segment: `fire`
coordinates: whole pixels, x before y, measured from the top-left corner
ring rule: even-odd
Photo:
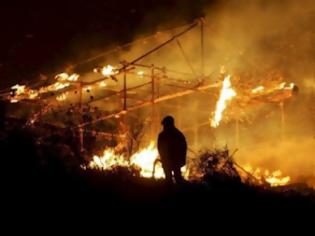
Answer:
[[[104,67],[103,67],[101,72],[104,76],[108,76],[116,74],[117,73],[113,70],[116,68],[112,67],[114,66],[108,65]]]
[[[290,90],[294,89],[295,84],[294,83],[290,83],[289,86],[288,86],[283,89],[287,89]]]
[[[135,153],[130,157],[130,161],[127,161],[126,155],[120,154],[116,154],[114,149],[109,148],[104,150],[103,156],[96,156],[98,155],[93,156],[93,160],[88,164],[88,168],[95,169],[106,170],[111,169],[116,166],[121,166],[126,167],[134,165],[140,169],[140,175],[145,178],[149,178],[152,177],[154,167],[155,169],[154,174],[154,178],[164,178],[164,173],[160,162],[155,163],[158,157],[158,152],[153,141],[146,147],[142,149]]]
[[[98,155],[93,156],[93,160],[88,164],[88,167],[92,169],[96,169],[105,170],[113,168],[115,166],[128,166],[129,163],[126,160],[123,155],[116,154],[114,149],[105,149],[102,156],[96,156]]]
[[[261,92],[265,89],[264,86],[259,86],[257,87],[253,89],[252,88],[252,93],[257,94],[255,93],[260,93]]]
[[[138,76],[143,77],[144,75],[144,71],[138,71],[137,74]]]
[[[53,84],[48,86],[47,89],[49,91],[57,91],[67,87],[70,86],[70,83],[65,83],[57,82]]]
[[[13,86],[12,85],[11,89],[15,90],[16,95],[20,95],[25,93],[25,90],[26,86],[25,85],[21,85],[17,84]]]
[[[94,71],[94,73],[100,73],[106,77],[110,77],[109,76],[117,74],[118,72],[115,67],[111,66],[112,65],[107,65],[101,68],[96,68],[92,71]]]
[[[161,162],[158,160],[159,156],[156,146],[154,141],[151,141],[147,147],[140,150],[132,155],[128,161],[125,155],[116,153],[115,149],[111,148],[105,149],[102,156],[95,155],[88,165],[84,169],[88,168],[93,169],[105,170],[109,170],[117,166],[127,167],[134,166],[140,169],[140,176],[146,178],[151,178],[154,172],[154,178],[159,179],[165,178],[165,177]],[[181,169],[183,176],[187,179],[189,173],[185,165]]]
[[[23,99],[28,99],[32,100],[37,98],[39,94],[40,93],[36,90],[31,89],[25,86],[26,85],[20,85],[18,84],[11,87],[11,88],[14,92],[13,91],[13,96],[10,97],[10,102],[12,103],[16,103]]]
[[[270,184],[270,186],[274,187],[279,186],[283,186],[289,184],[291,179],[290,176],[283,176],[282,172],[280,170],[270,171],[266,169],[267,170],[263,170],[260,168],[253,169],[250,165],[246,165],[244,168],[247,172],[251,173],[257,180],[261,182],[261,183],[266,182]]]
[[[228,103],[232,98],[236,96],[236,93],[231,87],[230,75],[226,76],[223,82],[221,90],[219,99],[216,105],[216,108],[214,116],[211,121],[211,127],[218,127],[222,118],[223,111],[225,110]]]
[[[285,88],[285,84],[287,83],[283,82],[277,87],[280,89],[284,89]]]
[[[63,93],[57,96],[56,99],[58,101],[63,101],[67,99],[69,93],[68,92],[64,92],[66,93]]]
[[[24,99],[28,99],[32,100],[38,98],[40,94],[44,94],[44,93],[57,91],[65,88],[70,86],[72,81],[73,82],[78,81],[79,75],[77,74],[68,75],[67,73],[61,73],[54,76],[57,81],[47,86],[39,88],[40,89],[32,89],[28,87],[25,85],[21,85],[17,84],[11,87],[11,88],[14,92],[13,91],[13,96],[9,97],[11,103],[16,103]],[[58,100],[64,100],[65,95],[61,95],[55,98]]]
[[[149,146],[132,155],[131,159],[131,164],[133,164],[141,168],[141,172],[140,173],[142,177],[148,178],[152,176],[154,165],[158,157],[158,152],[156,148],[155,147],[155,143],[152,141]],[[158,162],[155,167],[155,171],[154,176],[156,178],[164,178],[164,173],[160,162]]]
[[[55,78],[56,80],[61,81],[67,81],[74,82],[78,80],[79,76],[80,75],[73,73],[75,74],[70,75],[66,73],[61,73],[55,76]]]
[[[100,88],[105,87],[107,86],[107,83],[104,81],[100,81],[102,82],[99,82],[99,87],[102,87]]]

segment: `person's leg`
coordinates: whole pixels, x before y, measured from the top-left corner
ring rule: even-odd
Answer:
[[[181,172],[180,167],[175,167],[173,168],[174,174],[174,176],[177,184],[180,184],[184,182],[184,180],[181,174]]]
[[[172,178],[172,171],[169,165],[166,163],[162,161],[162,166],[164,171],[165,177],[165,181],[166,179],[167,184],[171,184],[173,183]]]

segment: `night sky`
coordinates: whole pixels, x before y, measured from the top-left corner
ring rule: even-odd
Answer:
[[[100,0],[86,1],[80,0],[50,1],[30,0],[22,1],[13,0],[9,1],[1,1],[0,14],[1,33],[0,56],[0,87],[4,88],[18,82],[27,81],[38,78],[40,73],[47,74],[58,72],[67,66],[76,63],[112,46],[132,41],[137,33],[146,34],[151,34],[161,29],[187,23],[202,15],[205,7],[214,7],[217,1],[193,0],[136,0],[130,1],[108,0]]]

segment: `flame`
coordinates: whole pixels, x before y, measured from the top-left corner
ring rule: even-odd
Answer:
[[[286,83],[284,82],[283,82],[277,87],[280,89],[284,89]]]
[[[144,71],[138,71],[137,74],[138,76],[143,77],[144,75]]]
[[[63,101],[67,99],[69,93],[68,92],[64,92],[66,93],[63,93],[57,96],[56,99],[58,101]]]
[[[116,154],[114,149],[111,148],[105,149],[102,156],[96,156],[98,155],[93,156],[93,160],[88,164],[88,168],[95,169],[106,170],[111,169],[116,166],[121,166],[126,167],[134,165],[140,169],[140,175],[145,178],[150,178],[152,176],[154,165],[158,157],[158,152],[155,146],[154,140],[147,147],[142,149],[135,153],[130,157],[130,161],[127,161],[127,159],[124,155],[120,154]],[[164,178],[164,173],[160,162],[157,162],[155,168],[154,178]]]
[[[96,156],[98,155],[93,156],[93,160],[88,164],[88,167],[92,169],[96,169],[105,170],[113,168],[115,166],[128,166],[128,162],[125,159],[123,155],[116,154],[114,149],[105,149],[102,156]]]
[[[140,175],[143,177],[147,178],[151,177],[153,172],[154,164],[158,157],[158,152],[153,141],[152,140],[148,147],[145,148],[139,151],[132,155],[131,159],[131,164],[133,164],[141,168]],[[160,162],[158,162],[155,167],[155,171],[154,176],[156,178],[164,178],[164,173]]]
[[[290,84],[286,86],[286,82],[283,82],[279,85],[278,85],[277,89],[284,90],[292,90],[294,88],[295,84],[294,83],[290,83]]]
[[[17,85],[12,86],[11,89],[14,90],[14,96],[9,98],[11,103],[16,103],[25,98],[30,99],[32,100],[37,98],[39,94],[40,93],[36,90],[31,89],[23,85],[15,84]]]
[[[54,76],[57,81],[47,86],[39,88],[40,89],[31,89],[25,85],[21,85],[17,84],[11,87],[12,90],[14,90],[14,95],[9,98],[11,103],[16,103],[24,99],[30,99],[32,100],[38,98],[40,94],[57,91],[65,88],[70,86],[72,84],[69,82],[74,82],[78,80],[79,76],[80,75],[76,74],[69,75],[66,73],[61,73]],[[58,99],[62,99],[60,96],[59,98],[55,98],[58,100]]]
[[[17,84],[13,86],[12,85],[11,89],[15,90],[16,95],[20,95],[25,93],[25,90],[26,86],[25,85],[21,85]]]
[[[265,89],[264,86],[259,86],[253,89],[252,90],[251,92],[256,94],[257,93],[261,92]]]
[[[257,180],[261,182],[261,183],[266,182],[270,184],[270,186],[274,187],[279,186],[283,186],[289,184],[291,179],[290,176],[283,176],[282,172],[280,170],[270,171],[266,169],[264,171],[260,168],[253,169],[250,165],[248,165],[244,166],[244,168],[247,172],[251,173]]]
[[[110,65],[107,65],[101,68],[96,68],[93,70],[95,74],[96,73],[100,73],[105,76],[108,77],[112,75],[114,75],[118,73],[118,72],[115,67],[114,67]]]
[[[132,166],[137,166],[140,170],[140,176],[146,178],[151,178],[154,172],[154,178],[158,179],[165,178],[165,177],[161,162],[158,159],[159,155],[154,141],[151,141],[149,145],[145,148],[141,149],[137,152],[132,155],[128,162],[125,155],[116,153],[115,149],[111,148],[105,149],[102,156],[95,155],[88,165],[83,167],[84,169],[88,168],[93,169],[105,170],[109,170],[117,166],[127,167]],[[181,169],[183,176],[187,179],[189,173],[185,165]]]
[[[211,121],[211,127],[218,127],[219,124],[222,118],[222,114],[223,112],[226,108],[228,101],[230,101],[235,95],[236,97],[236,92],[231,88],[230,75],[226,76],[223,82],[222,87],[220,94],[219,100],[217,101],[216,108],[214,116]]]
[[[104,81],[100,81],[102,82],[99,82],[99,87],[106,87],[107,85],[108,84]]]
[[[78,80],[79,76],[80,75],[76,74],[75,73],[69,76],[67,73],[59,73],[61,74],[57,74],[55,77],[56,80],[61,81],[67,81],[74,82]]]

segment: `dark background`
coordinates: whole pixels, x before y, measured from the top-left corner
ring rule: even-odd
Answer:
[[[136,0],[129,1],[109,0],[95,0],[91,1],[77,0],[53,1],[28,0],[22,1],[5,1],[0,2],[0,23],[1,31],[0,54],[0,87],[3,88],[12,84],[38,78],[39,74],[55,73],[70,65],[92,56],[113,46],[132,41],[136,34],[151,34],[162,28],[173,27],[190,22],[202,15],[205,8],[215,8],[219,1],[215,0]]]

